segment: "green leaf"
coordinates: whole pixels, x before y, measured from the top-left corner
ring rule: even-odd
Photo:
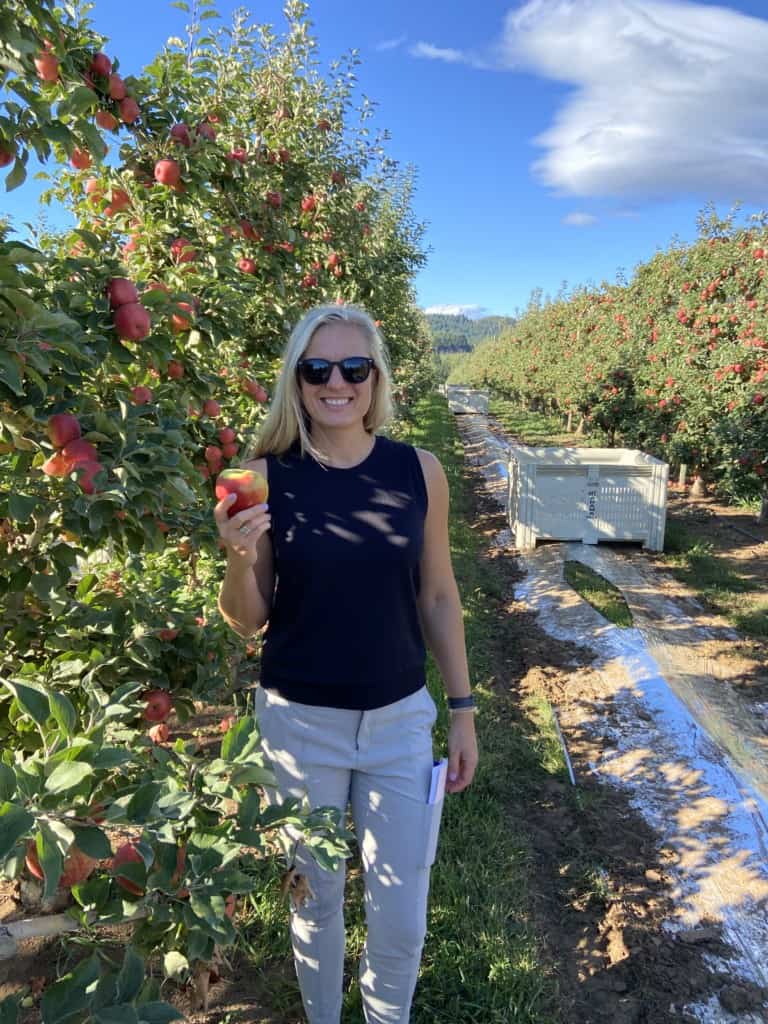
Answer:
[[[93,1014],[93,1021],[97,1024],[138,1024],[139,1019],[137,1011],[135,1007],[129,1004],[104,1007]]]
[[[20,186],[26,180],[27,174],[25,164],[21,158],[17,158],[12,169],[6,177],[6,191],[9,192]]]
[[[83,599],[98,582],[98,576],[94,573],[88,573],[79,582],[75,592],[78,599]]]
[[[164,968],[166,976],[180,981],[189,969],[189,963],[186,957],[178,951],[170,951],[165,954],[164,961]]]
[[[0,763],[0,801],[10,801],[13,797],[16,791],[16,775],[12,768],[4,763]]]
[[[118,978],[117,986],[117,1000],[132,1002],[140,992],[145,976],[145,963],[132,946],[128,946]]]
[[[149,818],[160,790],[159,784],[150,782],[139,787],[129,801],[126,807],[125,814],[129,821],[136,823],[145,823]]]
[[[236,767],[232,772],[231,783],[235,786],[248,785],[274,787],[276,784],[275,774],[269,769],[253,765],[245,765]]]
[[[73,117],[77,117],[92,109],[96,104],[97,98],[93,90],[85,86],[80,86],[68,92],[65,100],[59,104],[58,112],[60,119],[62,115],[61,108],[65,106],[65,113]]]
[[[168,1003],[159,1001],[152,1001],[144,1004],[138,1008],[139,1019],[142,1024],[168,1024],[175,1020],[184,1019],[184,1015],[174,1007]],[[6,1024],[1,1019],[0,1024]]]
[[[94,770],[92,765],[84,762],[70,761],[57,766],[46,781],[45,787],[47,791],[53,794],[63,793],[78,786],[84,779],[93,774]]]
[[[24,394],[21,381],[20,368],[20,362],[7,352],[0,351],[0,381],[6,384],[15,394],[20,396]]]
[[[72,736],[77,725],[78,716],[75,707],[66,695],[58,691],[50,691],[48,695],[50,706],[50,712],[63,733],[68,737]]]
[[[11,851],[22,836],[31,829],[35,822],[33,815],[17,804],[5,801],[0,807],[0,860],[5,858]]]
[[[38,726],[43,726],[50,716],[50,707],[48,697],[42,690],[35,686],[21,682],[17,679],[11,680],[2,679],[2,683],[13,693],[23,713],[29,716]]]
[[[74,826],[75,844],[87,855],[99,860],[105,859],[111,856],[112,850],[109,840],[103,830],[95,826]]]
[[[99,965],[97,957],[93,955],[79,965],[71,972],[45,989],[41,1002],[41,1018],[44,1024],[59,1024],[80,1013],[87,1007],[87,997],[86,990],[99,978]]]
[[[29,522],[35,509],[41,504],[40,500],[37,498],[13,492],[9,497],[8,507],[10,518],[20,523]]]
[[[40,830],[35,841],[38,859],[43,870],[45,880],[44,885],[43,900],[50,900],[56,891],[63,869],[63,857],[54,833],[48,827],[49,823],[39,822]]]
[[[226,760],[231,761],[239,760],[255,749],[259,742],[258,728],[254,720],[249,716],[245,716],[237,721],[226,733],[222,742],[221,757]]]
[[[18,1021],[19,1001],[20,996],[16,995],[9,995],[0,1001],[0,1024],[14,1024]]]

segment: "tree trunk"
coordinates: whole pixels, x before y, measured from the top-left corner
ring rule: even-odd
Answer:
[[[573,414],[572,410],[568,410],[567,418],[566,431],[569,433],[573,431]]]
[[[678,483],[680,487],[685,487],[686,483],[688,468],[687,464],[683,463],[679,466]]]
[[[583,436],[584,432],[585,419],[584,416],[581,416],[575,432],[577,436]]]
[[[761,508],[757,518],[758,525],[768,525],[768,491],[762,494],[761,503]]]
[[[700,474],[695,475],[689,493],[691,497],[706,497],[708,494],[707,486],[703,478]]]

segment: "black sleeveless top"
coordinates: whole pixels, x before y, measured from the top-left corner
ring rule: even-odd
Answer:
[[[410,695],[425,684],[425,648],[417,610],[427,497],[426,482],[414,447],[377,435],[371,454],[359,465],[346,469],[323,466],[310,455],[301,458],[298,442],[283,456],[267,455],[269,502],[276,583],[262,651],[261,684],[290,700],[312,705],[363,710],[381,707]]]

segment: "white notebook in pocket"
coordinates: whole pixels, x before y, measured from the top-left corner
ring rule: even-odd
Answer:
[[[429,793],[427,803],[430,804],[435,804],[441,801],[444,796],[447,776],[448,760],[444,758],[438,761],[434,761],[432,771]]]

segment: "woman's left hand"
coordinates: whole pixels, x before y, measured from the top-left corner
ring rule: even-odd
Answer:
[[[448,738],[448,776],[445,789],[450,793],[460,792],[468,787],[472,781],[478,761],[478,751],[475,731],[474,714],[470,712],[460,712],[452,715]]]

